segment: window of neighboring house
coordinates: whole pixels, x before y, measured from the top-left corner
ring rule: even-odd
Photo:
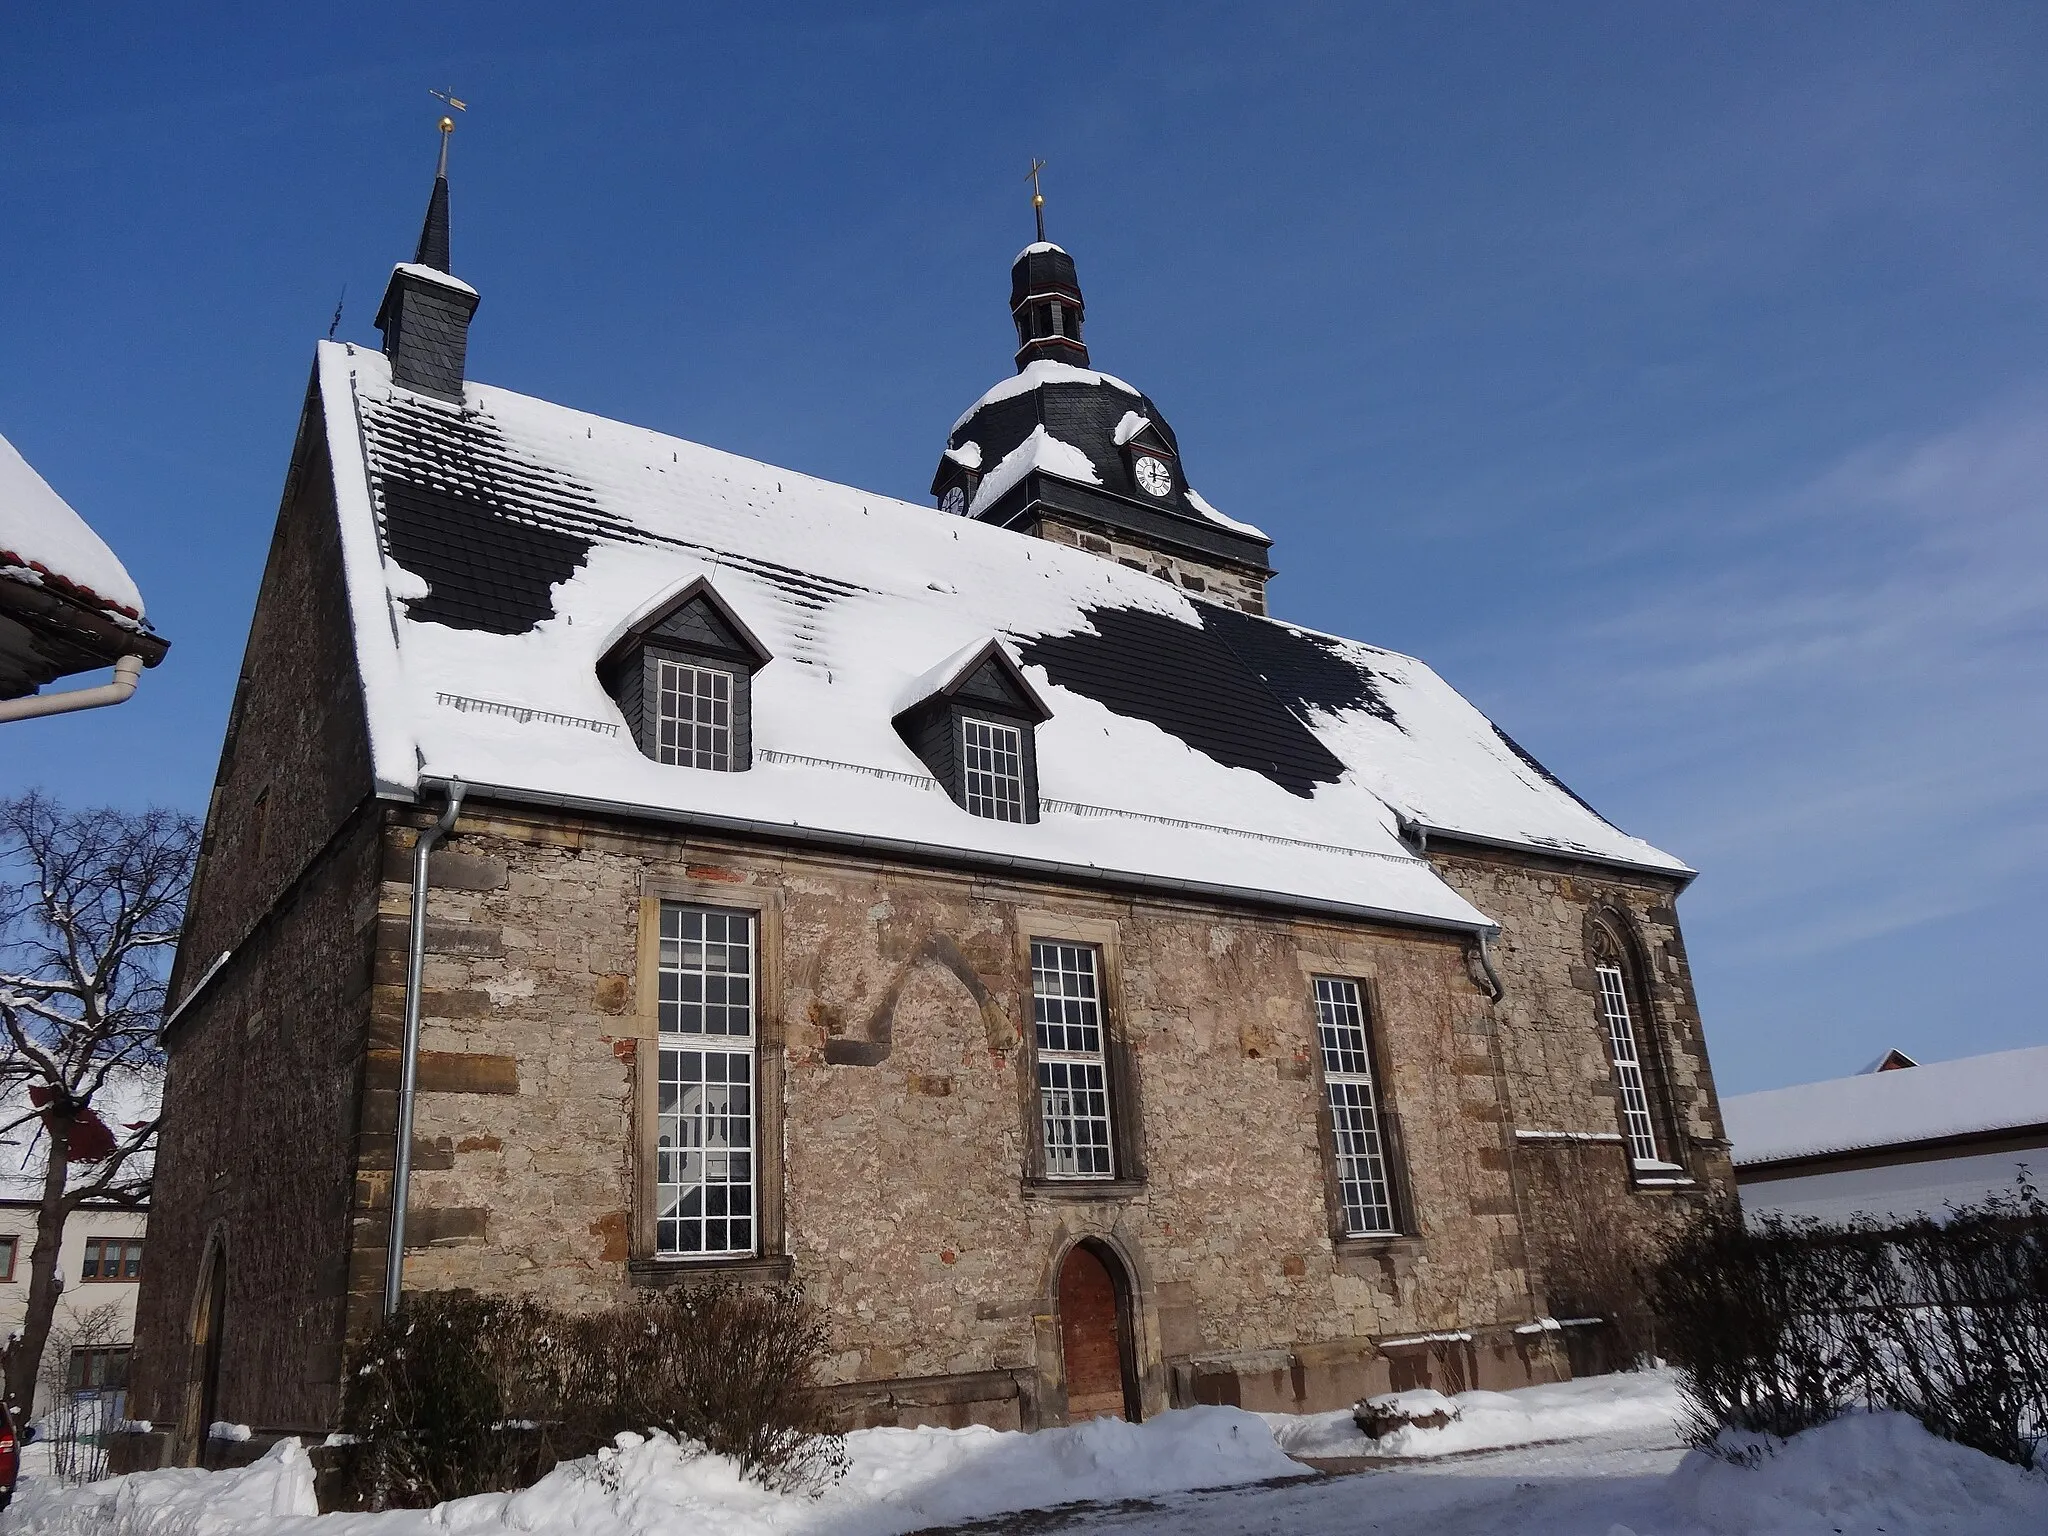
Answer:
[[[0,1282],[10,1282],[14,1280],[19,1238],[15,1236],[0,1236]]]
[[[1046,1177],[1054,1179],[1106,1179],[1114,1176],[1109,1078],[1097,950],[1089,945],[1035,939],[1031,941],[1037,1075]]]
[[[661,1257],[728,1257],[752,1255],[758,1248],[755,1169],[756,1002],[755,915],[749,912],[664,903],[661,908],[657,1105],[656,1250]]]
[[[1319,1042],[1344,1230],[1347,1236],[1385,1236],[1399,1233],[1382,1113],[1373,1070],[1367,1017],[1357,981],[1317,976],[1314,980]]]
[[[1602,963],[1595,966],[1601,1005],[1621,1108],[1624,1131],[1634,1166],[1653,1170],[1671,1167],[1661,1157],[1630,1003],[1626,974],[1618,964]]]
[[[85,1245],[81,1277],[82,1281],[135,1281],[139,1279],[143,1248],[141,1238],[111,1237],[90,1237]]]
[[[118,1393],[126,1390],[131,1346],[74,1347],[69,1354],[67,1364],[67,1387],[72,1394]]]
[[[734,674],[725,669],[658,658],[656,761],[723,772],[733,770],[733,710]]]
[[[1023,822],[1025,808],[1022,731],[1017,727],[963,715],[961,719],[965,798],[965,807],[972,815],[1004,821]]]

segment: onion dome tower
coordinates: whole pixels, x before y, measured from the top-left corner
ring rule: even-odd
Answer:
[[[1092,370],[1082,331],[1085,305],[1074,260],[1064,248],[1043,239],[1042,211],[1038,239],[1018,254],[1011,268],[1011,310],[1017,333],[1016,376],[993,386],[953,426],[930,489],[941,510],[1089,550],[1172,582],[1188,593],[1250,612],[1264,613],[1271,541],[1254,526],[1223,516],[1187,485],[1176,436],[1149,397],[1117,377]]]

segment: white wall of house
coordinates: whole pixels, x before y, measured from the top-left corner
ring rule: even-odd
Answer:
[[[1816,1170],[1788,1177],[1760,1178],[1738,1166],[1737,1173],[1743,1210],[1751,1222],[1772,1214],[1837,1222],[1861,1213],[1888,1220],[1910,1220],[1922,1215],[1940,1218],[1950,1206],[1981,1202],[1991,1195],[2012,1195],[2023,1167],[2038,1186],[2048,1187],[2048,1138],[2036,1147],[1990,1153],[1922,1157],[1879,1166]]]
[[[45,1383],[68,1356],[68,1341],[88,1315],[109,1307],[106,1345],[125,1346],[132,1343],[138,1283],[130,1278],[86,1279],[83,1274],[89,1247],[95,1239],[143,1240],[148,1213],[123,1210],[85,1210],[74,1213],[66,1227],[60,1251],[59,1273],[62,1285],[43,1371]],[[13,1200],[0,1202],[0,1248],[10,1236],[14,1247],[11,1271],[0,1262],[0,1325],[0,1335],[11,1337],[21,1332],[27,1312],[31,1254],[35,1240],[36,1213],[32,1205]],[[47,1386],[39,1385],[33,1414],[40,1415],[51,1405]]]

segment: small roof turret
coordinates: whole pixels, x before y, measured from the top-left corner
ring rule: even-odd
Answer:
[[[456,124],[445,115],[438,124],[441,140],[437,172],[413,261],[396,265],[374,323],[384,336],[384,352],[391,361],[393,382],[409,389],[459,405],[463,397],[468,329],[479,300],[476,290],[450,274],[450,222],[447,168],[449,138]]]

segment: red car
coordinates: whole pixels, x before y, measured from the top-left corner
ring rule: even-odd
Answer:
[[[4,1402],[0,1402],[0,1510],[4,1510],[12,1500],[20,1467],[20,1447],[13,1419]]]

